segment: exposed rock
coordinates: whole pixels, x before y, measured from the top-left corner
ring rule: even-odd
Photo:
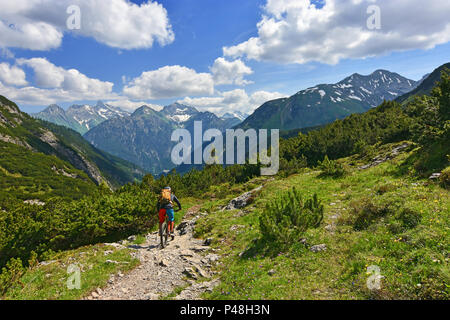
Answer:
[[[216,279],[210,281],[198,283],[194,283],[189,287],[182,291],[179,295],[175,297],[175,300],[198,300],[200,299],[200,295],[204,292],[212,292],[213,289],[220,284],[220,280]]]
[[[199,266],[194,264],[194,266],[199,275],[204,278],[208,278],[211,276],[208,273]]]
[[[7,142],[5,143],[10,143],[24,147],[30,150],[33,150],[33,148],[27,143],[17,138],[14,138],[10,136],[6,135],[4,135],[0,133],[0,141]]]
[[[209,248],[206,246],[195,246],[197,247],[192,247],[191,250],[193,250],[195,252],[201,252],[206,250]]]
[[[220,256],[216,254],[210,254],[206,256],[205,259],[206,259],[211,263],[218,261],[220,258]]]
[[[190,278],[197,279],[197,276],[192,268],[188,267],[184,269],[183,274]]]
[[[428,178],[431,180],[439,179],[440,178],[442,174],[440,173],[434,173]]]
[[[180,252],[180,256],[192,257],[194,253],[192,251],[188,250],[184,250]]]
[[[176,228],[177,231],[179,231],[180,236],[184,235],[193,230],[193,224],[189,221],[183,221],[183,222],[179,224]]]
[[[39,265],[44,266],[49,265],[58,261],[54,260],[51,260],[49,261],[44,261],[39,263]]]
[[[359,169],[365,170],[366,169],[377,166],[383,163],[393,159],[398,156],[401,152],[402,151],[412,145],[409,143],[404,143],[394,148],[393,148],[390,154],[388,155],[383,156],[383,155],[375,157],[372,161],[372,163],[359,167]]]
[[[20,117],[20,113],[18,109],[14,106],[1,103],[0,102],[0,106],[6,109],[9,113],[19,115]]]
[[[31,205],[44,206],[45,204],[46,203],[39,201],[41,200],[35,199],[33,200],[25,200],[24,203],[27,204]]]
[[[236,231],[242,228],[245,228],[245,226],[241,225],[234,225],[230,227],[230,231]]]
[[[206,246],[210,246],[211,244],[213,239],[212,238],[209,238],[205,239],[205,240],[203,245]]]
[[[224,208],[221,210],[232,210],[241,209],[245,207],[250,204],[250,199],[252,199],[252,195],[263,188],[263,186],[261,186],[251,191],[247,192],[236,198],[231,200],[228,205]]]
[[[315,245],[310,248],[311,251],[315,253],[323,251],[326,251],[327,250],[327,246],[324,244],[318,244],[320,245]]]
[[[75,147],[69,148],[60,143],[57,137],[51,131],[47,130],[42,130],[40,137],[41,141],[45,142],[68,159],[71,164],[78,169],[83,171],[87,173],[89,177],[95,181],[99,185],[105,182],[111,189],[110,183],[102,177],[99,169],[95,165],[88,161],[83,157],[82,152]]]
[[[56,174],[61,175],[72,178],[76,179],[77,177],[78,179],[78,175],[74,174],[67,173],[64,169],[59,169],[55,166],[53,164],[52,169],[52,170],[56,172]]]
[[[162,259],[159,261],[159,265],[163,267],[168,267],[168,265],[169,265],[167,260],[163,258],[164,259]]]

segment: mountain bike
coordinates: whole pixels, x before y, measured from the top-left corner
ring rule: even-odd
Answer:
[[[169,232],[168,227],[169,229],[169,219],[166,213],[165,221],[161,224],[159,232],[161,248],[162,249],[167,245]]]
[[[165,248],[167,245],[169,233],[169,218],[167,214],[165,216],[165,220],[161,225],[159,232],[161,248]],[[177,210],[174,211],[176,212],[180,211],[179,209]]]

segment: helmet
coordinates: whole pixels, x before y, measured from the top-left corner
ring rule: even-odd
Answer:
[[[171,190],[171,188],[172,187],[168,186],[163,189],[167,190]]]

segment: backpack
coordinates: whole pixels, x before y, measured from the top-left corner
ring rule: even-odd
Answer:
[[[160,201],[162,207],[163,206],[170,204],[172,205],[172,197],[171,190],[166,189],[162,189],[161,192],[161,198],[160,196],[161,202]]]

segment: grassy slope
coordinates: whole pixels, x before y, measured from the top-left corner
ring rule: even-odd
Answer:
[[[211,299],[357,299],[380,298],[388,299],[431,298],[448,298],[450,281],[448,264],[450,199],[449,192],[425,180],[419,180],[399,175],[399,163],[406,159],[404,155],[395,160],[364,171],[354,170],[349,176],[335,180],[319,178],[319,172],[309,170],[286,179],[269,182],[246,216],[236,217],[236,212],[216,211],[199,223],[197,236],[215,238],[214,244],[226,257],[221,267],[222,285],[205,297]],[[300,243],[293,244],[289,251],[275,252],[254,239],[260,238],[258,217],[266,202],[274,198],[277,193],[294,186],[308,196],[317,193],[325,205],[325,222],[320,228],[308,231],[305,236],[309,244],[327,244],[328,251],[313,253]],[[389,202],[418,211],[422,216],[422,222],[414,229],[404,232],[393,232],[389,226],[394,223],[391,216],[380,219],[364,231],[357,231],[348,223],[352,220],[350,206],[364,197],[369,197],[377,203]],[[369,276],[366,268],[372,265],[380,267],[383,278],[381,290],[372,292],[367,289],[366,282]],[[325,225],[331,223],[333,215],[338,215],[335,233],[324,230]],[[244,226],[236,231],[230,231],[231,226]],[[267,272],[272,269],[276,272],[272,276]],[[344,159],[348,164],[352,159]]]

